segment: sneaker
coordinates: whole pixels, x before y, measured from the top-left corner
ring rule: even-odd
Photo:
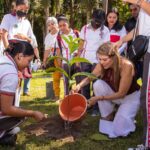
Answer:
[[[29,96],[31,95],[27,93],[23,93],[23,96]]]
[[[14,128],[7,133],[9,134],[14,134],[14,135],[20,132],[20,127],[16,127]]]
[[[99,112],[97,110],[93,110],[92,114],[91,115],[92,117],[99,116]]]
[[[137,145],[137,147],[135,148],[128,148],[128,150],[149,150],[143,146],[145,145],[140,144],[142,145]]]
[[[16,134],[14,135],[8,134],[4,136],[5,137],[0,138],[0,145],[1,145],[5,146],[3,145],[7,146],[5,145],[14,146],[16,145],[17,135]]]
[[[55,97],[50,101],[55,102],[59,100],[59,97],[57,96]]]

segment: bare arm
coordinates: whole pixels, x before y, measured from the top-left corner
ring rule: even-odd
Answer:
[[[39,52],[38,48],[34,48],[34,53],[37,59],[40,59]]]
[[[88,78],[83,79],[79,84],[78,83],[75,90],[74,88],[74,92],[76,92],[80,91],[80,89],[88,84],[89,84],[92,79],[91,79],[87,77]],[[98,63],[92,73],[94,75],[97,77],[99,77],[101,74],[101,65],[99,64]]]
[[[14,96],[10,96],[4,95],[2,93],[1,98],[1,110],[4,115],[15,117],[32,117],[38,121],[39,121],[45,118],[44,114],[38,111],[26,110],[13,106],[13,102]]]
[[[8,32],[4,29],[3,28],[2,38],[4,45],[5,48],[7,48],[9,44],[8,39]]]
[[[120,82],[119,86],[119,90],[113,94],[111,95],[109,95],[102,97],[100,95],[99,99],[97,96],[97,100],[103,100],[101,99],[108,100],[115,100],[121,98],[123,98],[125,95],[126,97],[126,95],[129,90],[132,83],[134,73],[133,69],[133,65],[131,64],[125,64],[124,66],[123,64],[123,69],[122,69]]]
[[[46,62],[48,58],[50,51],[51,50],[45,50],[44,54],[43,63],[45,66],[46,64]]]
[[[150,3],[144,0],[139,1],[139,3],[137,4],[137,0],[123,0],[124,2],[133,3],[131,4],[136,4],[140,6],[146,13],[150,15]]]
[[[79,42],[78,55],[79,56],[80,56],[83,50],[84,44],[84,40],[81,39]]]

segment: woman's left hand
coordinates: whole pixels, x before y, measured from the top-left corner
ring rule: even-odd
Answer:
[[[97,101],[100,100],[98,96],[94,96],[96,97],[91,97],[88,101],[88,103],[89,107],[96,104]]]

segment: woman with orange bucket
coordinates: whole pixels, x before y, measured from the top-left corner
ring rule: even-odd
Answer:
[[[93,97],[88,101],[90,106],[96,104],[94,103],[98,102],[99,110],[101,114],[101,118],[99,124],[99,131],[102,133],[106,134],[111,138],[115,138],[120,136],[124,137],[128,135],[130,132],[134,132],[136,127],[135,128],[134,120],[140,105],[140,95],[139,88],[140,88],[137,84],[135,78],[135,72],[133,64],[128,60],[127,59],[120,56],[117,51],[114,50],[112,45],[109,41],[100,46],[98,50],[97,51],[97,55],[99,62],[96,67],[93,71],[92,73],[98,77],[101,78],[95,82],[93,86],[95,96]],[[78,92],[79,90],[90,82],[90,78],[86,78],[79,83],[74,90],[74,92]],[[115,115],[114,117],[114,112],[115,104],[119,106]]]

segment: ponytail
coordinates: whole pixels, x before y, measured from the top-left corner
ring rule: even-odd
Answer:
[[[11,42],[10,43],[8,47],[4,52],[7,54],[8,54],[12,57],[14,58],[18,53],[22,53],[23,55],[28,56],[34,55],[34,50],[32,46],[28,42],[22,41],[16,41],[18,40]]]

